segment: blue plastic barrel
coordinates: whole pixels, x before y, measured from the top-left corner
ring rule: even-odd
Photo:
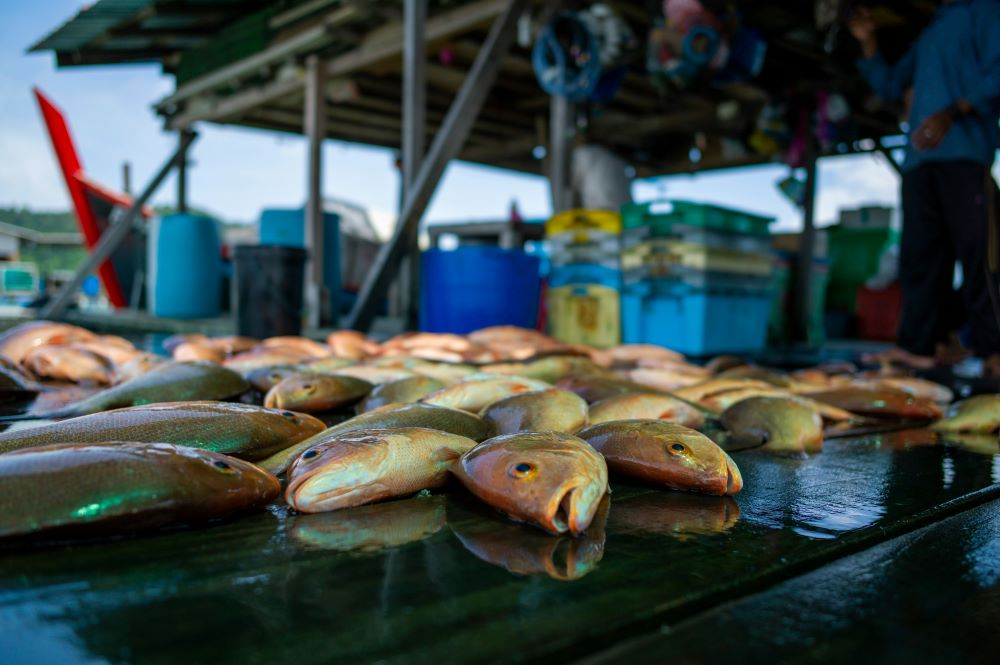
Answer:
[[[539,276],[540,259],[518,250],[471,246],[449,250],[431,249],[422,254],[420,313],[420,328],[425,331],[464,334],[480,328],[496,325],[514,325],[534,329],[538,317],[541,280]]]
[[[147,285],[150,311],[156,316],[183,319],[211,318],[219,316],[221,308],[222,270],[220,236],[216,221],[208,217],[189,214],[174,214],[154,218],[148,245],[149,279]]]
[[[303,208],[294,209],[264,209],[260,215],[259,239],[260,245],[269,245],[300,248],[305,248],[305,212]],[[334,213],[324,212],[324,283],[329,293],[331,312],[339,312],[341,292],[340,216]]]

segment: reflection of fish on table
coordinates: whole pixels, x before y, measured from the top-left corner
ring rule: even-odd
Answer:
[[[652,492],[616,501],[608,519],[608,530],[613,533],[640,533],[669,536],[683,541],[693,537],[718,535],[731,529],[738,523],[741,514],[739,506],[733,498],[728,496],[710,496],[676,492]]]
[[[448,523],[452,531],[466,549],[480,559],[518,575],[545,575],[557,580],[576,580],[592,572],[603,557],[605,541],[605,525],[609,512],[610,498],[605,495],[589,528],[580,537],[558,536],[545,533],[529,525],[512,523],[490,513],[482,506],[472,506],[460,501],[448,502]]]
[[[297,543],[319,548],[338,551],[374,552],[397,547],[421,540],[438,532],[446,523],[445,496],[433,495],[356,507],[327,513],[294,515],[287,523],[289,537]]]

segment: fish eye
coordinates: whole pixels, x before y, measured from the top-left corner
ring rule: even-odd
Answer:
[[[304,459],[310,459],[314,458],[318,455],[318,451],[315,449],[311,449],[304,452],[301,457]]]
[[[227,463],[221,460],[217,460],[213,462],[213,466],[221,473],[229,474],[234,473],[234,469]]]
[[[526,462],[521,462],[512,466],[509,470],[509,475],[514,478],[518,479],[522,479],[527,477],[533,473],[535,469],[534,465]]]
[[[669,451],[674,454],[681,455],[685,455],[688,451],[687,447],[680,443],[674,443],[669,445]]]
[[[280,413],[283,417],[293,422],[298,422],[298,417],[296,413],[289,411],[284,411]]]
[[[302,386],[303,389],[307,391],[313,390],[314,387],[312,383],[307,383]]]

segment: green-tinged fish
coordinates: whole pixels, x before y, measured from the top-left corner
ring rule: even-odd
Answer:
[[[549,356],[527,362],[515,363],[503,363],[484,366],[481,371],[535,379],[552,384],[566,377],[585,375],[602,375],[608,373],[605,369],[600,367],[588,358],[576,356]]]
[[[589,527],[608,488],[607,466],[603,457],[583,440],[565,433],[548,432],[504,435],[490,439],[463,456],[452,470],[466,488],[486,503],[516,520],[532,523],[553,534],[581,534]]]
[[[259,460],[323,431],[326,425],[312,416],[242,404],[221,402],[187,402],[159,404],[113,410],[23,429],[0,432],[0,453],[57,443],[114,441],[159,442],[188,446],[236,456],[251,460]]]
[[[730,495],[741,491],[743,483],[740,471],[734,461],[714,442],[703,434],[678,424],[657,420],[622,420],[593,425],[578,433],[579,437],[589,443],[605,458],[612,473],[635,478],[677,490],[716,495]]]
[[[492,436],[492,428],[476,415],[459,410],[419,403],[392,404],[372,410],[333,426],[291,447],[281,451],[260,462],[261,467],[277,475],[284,473],[295,459],[307,448],[334,438],[348,432],[371,429],[390,429],[410,427],[419,427],[439,430],[481,441]]]
[[[107,389],[55,413],[45,414],[47,418],[65,418],[96,413],[112,409],[166,402],[176,402],[196,400],[218,400],[236,397],[250,389],[249,383],[237,373],[213,363],[197,362],[168,363],[138,377]]]
[[[419,541],[440,531],[446,524],[445,496],[441,495],[417,496],[412,498],[350,508],[325,513],[296,515],[289,519],[287,529],[290,538],[300,544],[323,549],[345,552],[375,552]]]
[[[822,451],[823,435],[822,418],[811,408],[794,399],[761,396],[745,399],[728,408],[720,417],[721,423],[730,434],[725,448],[732,450],[761,446],[763,450],[780,453],[817,453]]]
[[[344,376],[313,374],[302,374],[286,378],[269,390],[264,401],[266,407],[288,409],[309,413],[321,413],[355,404],[371,392],[373,386],[366,381],[350,376]]]
[[[492,424],[498,434],[511,434],[519,432],[545,432],[549,431],[573,433],[587,425],[588,411],[587,403],[575,393],[555,388],[516,395],[499,400],[487,406],[480,412],[480,416],[488,423]]]
[[[811,399],[807,396],[795,394],[780,388],[760,388],[753,387],[722,392],[705,398],[699,403],[719,415],[731,406],[739,402],[752,397],[781,397],[799,402],[817,413],[823,418],[832,422],[849,422],[858,420],[858,416],[843,409]]]
[[[311,373],[324,374],[339,374],[341,369],[348,367],[357,366],[357,361],[346,358],[327,356],[329,357],[322,357],[303,363],[301,367]]]
[[[551,385],[532,379],[520,378],[493,378],[481,380],[465,381],[435,392],[422,399],[424,403],[464,410],[478,414],[484,407],[506,397],[523,393],[544,390]]]
[[[573,392],[591,404],[610,397],[632,393],[648,393],[649,389],[642,385],[627,380],[594,375],[567,377],[557,382],[556,387]]]
[[[477,371],[474,366],[461,363],[434,363],[425,361],[425,363],[416,367],[415,370],[419,375],[429,377],[437,380],[446,386],[455,384],[461,382],[467,376]]]
[[[245,377],[254,389],[262,393],[266,393],[273,387],[282,381],[292,376],[302,375],[305,372],[302,365],[279,365],[277,366],[256,368],[246,373]]]
[[[646,494],[615,501],[614,511],[609,516],[608,525],[616,533],[637,533],[661,535],[675,538],[681,541],[696,537],[717,535],[728,531],[738,523],[741,514],[737,502],[731,496],[706,496],[676,492],[652,492]]]
[[[995,433],[966,433],[949,432],[940,434],[942,443],[949,446],[960,448],[969,452],[985,455],[1000,455],[1000,439]]]
[[[457,460],[476,445],[475,441],[466,437],[424,428],[399,428],[390,430],[364,430],[343,434],[336,438],[308,447],[289,468],[285,497],[288,504],[298,511],[310,513],[331,511],[413,494],[422,490],[439,487],[448,480],[448,471]]]
[[[212,452],[163,443],[68,443],[0,455],[0,538],[59,537],[78,534],[85,536],[125,533],[177,523],[200,521],[224,517],[265,504],[278,496],[280,486],[276,478],[249,463]]]
[[[660,420],[677,423],[692,428],[701,427],[705,421],[705,416],[697,407],[672,396],[652,393],[632,393],[605,398],[591,405],[589,412],[590,424],[596,424],[619,420],[643,419]]]
[[[987,433],[1000,429],[1000,395],[977,395],[955,403],[947,410],[946,417],[931,426],[935,431],[951,432]]]
[[[443,382],[428,376],[415,376],[375,386],[367,397],[360,402],[357,407],[357,413],[363,413],[392,403],[409,403],[416,402],[428,395],[445,387]]]
[[[495,519],[487,519],[471,510],[454,507],[454,502],[448,505],[448,522],[452,531],[466,549],[482,561],[501,567],[516,575],[544,575],[556,580],[570,581],[579,579],[596,569],[603,556],[605,545],[605,523],[608,513],[609,497],[605,495],[589,528],[579,537],[550,535],[526,525],[516,524]]]
[[[353,365],[336,370],[337,375],[350,376],[363,380],[373,385],[388,383],[415,376],[416,372],[407,369],[387,368],[368,365]]]

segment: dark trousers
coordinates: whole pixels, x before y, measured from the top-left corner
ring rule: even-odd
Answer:
[[[900,252],[900,277],[903,293],[903,308],[898,339],[899,346],[908,351],[922,355],[934,355],[935,344],[946,339],[956,304],[948,301],[955,296],[952,286],[955,261],[961,262],[963,278],[961,294],[975,354],[981,357],[1000,352],[1000,328],[995,277],[988,270],[988,249],[991,239],[995,244],[997,235],[988,233],[989,219],[986,208],[1000,204],[995,184],[986,166],[975,162],[929,162],[904,173],[902,181],[903,228]]]

